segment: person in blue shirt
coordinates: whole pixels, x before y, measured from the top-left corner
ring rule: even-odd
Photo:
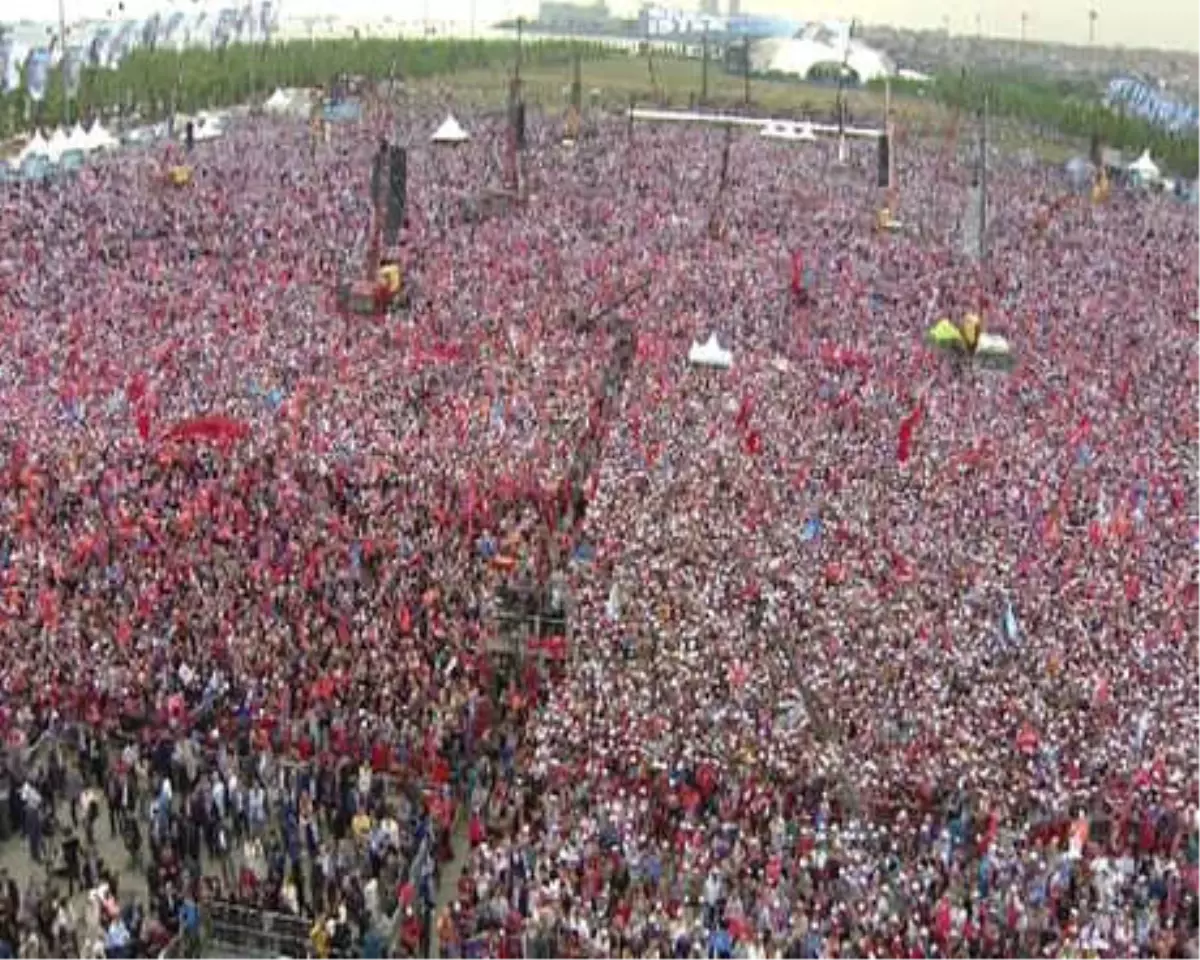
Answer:
[[[184,950],[184,956],[194,956],[198,954],[200,931],[200,916],[197,904],[193,897],[187,896],[181,902],[178,911],[179,927],[183,938]]]
[[[723,921],[710,935],[708,955],[711,960],[729,960],[732,956],[733,940]]]

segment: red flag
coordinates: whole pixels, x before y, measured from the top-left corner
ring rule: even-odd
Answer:
[[[140,405],[135,414],[136,428],[140,439],[144,442],[149,440],[151,424],[149,413]]]
[[[792,291],[795,296],[799,296],[802,290],[803,262],[802,252],[797,250],[792,253],[792,272],[791,285]]]
[[[923,414],[923,404],[919,402],[915,409],[901,421],[898,439],[897,454],[897,461],[902,464],[908,460],[911,453],[911,448],[913,433]]]

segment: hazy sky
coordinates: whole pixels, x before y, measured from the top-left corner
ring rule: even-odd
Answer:
[[[764,0],[743,0],[743,9],[797,19],[862,20],[868,22],[940,29],[947,21],[953,33],[973,33],[978,29],[989,35],[1020,36],[1022,9],[1028,13],[1027,37],[1084,44],[1088,37],[1088,10],[1093,5],[1098,13],[1096,40],[1101,44],[1200,50],[1200,17],[1196,0],[1036,0]],[[283,16],[321,11],[346,17],[365,16],[374,19],[417,20],[427,16],[444,20],[469,20],[473,12],[480,22],[518,13],[535,13],[538,0],[309,0],[276,0]],[[12,0],[12,11],[30,19],[57,19],[57,0]],[[116,0],[65,0],[68,20],[99,15],[116,6]],[[144,10],[174,6],[171,0],[125,0],[127,10],[135,17]],[[637,11],[641,0],[608,0],[614,12],[629,13]],[[694,9],[697,0],[659,0],[663,5]],[[206,6],[235,6],[235,0],[199,0]],[[0,0],[0,9],[9,14],[9,0]],[[729,0],[721,0],[722,11]]]

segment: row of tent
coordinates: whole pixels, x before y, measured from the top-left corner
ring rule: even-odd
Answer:
[[[171,126],[165,122],[128,129],[118,138],[98,121],[86,129],[78,122],[71,129],[58,128],[48,137],[39,129],[19,152],[7,162],[0,161],[0,181],[18,179],[42,180],[57,172],[70,172],[84,166],[88,157],[127,147],[145,146],[167,139],[172,135]],[[192,124],[193,138],[198,141],[215,139],[223,134],[227,117],[220,114],[209,115],[202,113],[190,118],[176,117],[175,134],[182,138],[188,122]]]
[[[72,171],[82,167],[89,155],[115,150],[124,146],[146,145],[169,138],[173,132],[166,122],[130,129],[119,138],[108,131],[99,121],[86,129],[78,122],[69,130],[59,127],[47,138],[39,129],[19,152],[7,162],[0,161],[0,180],[25,179],[42,180],[58,171]],[[182,138],[187,125],[191,122],[193,138],[198,141],[212,140],[223,135],[228,117],[224,115],[200,113],[191,118],[177,117],[174,126],[175,135]],[[448,115],[431,136],[431,142],[451,145],[467,142],[471,137],[453,115]],[[297,102],[292,95],[277,90],[263,106],[270,112],[286,113]]]

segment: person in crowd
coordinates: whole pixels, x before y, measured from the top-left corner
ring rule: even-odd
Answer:
[[[136,154],[97,160],[70,189],[7,183],[0,260],[0,570],[1,726],[8,742],[50,741],[63,753],[14,798],[33,858],[52,851],[44,826],[80,776],[80,879],[91,894],[77,945],[56,921],[62,897],[42,888],[0,905],[0,950],[35,956],[58,948],[136,957],[182,933],[191,948],[208,925],[236,932],[242,910],[294,917],[290,942],[317,955],[423,955],[433,947],[464,956],[1185,956],[1197,951],[1196,404],[1197,229],[1192,211],[1168,197],[1116,190],[1105,204],[1055,202],[1066,189],[1052,169],[1000,155],[989,174],[988,257],[962,255],[963,174],[917,137],[897,145],[899,230],[875,231],[874,150],[858,144],[836,165],[836,145],[734,141],[719,233],[709,232],[721,134],[601,120],[586,147],[560,152],[553,118],[530,116],[529,204],[466,224],[462,206],[504,135],[501,119],[459,111],[474,139],[456,150],[410,148],[404,315],[373,319],[338,313],[331,264],[358,264],[370,211],[369,162],[378,131],[350,126],[313,151],[299,125],[263,117],[193,146],[193,185],[164,193]],[[950,362],[923,341],[934,320],[971,313],[1015,347],[1011,370]],[[102,818],[146,872],[145,914],[95,848]],[[689,364],[689,347],[715,334],[731,360],[724,370]],[[433,129],[443,102],[402,107],[401,128]],[[461,878],[442,883],[454,854],[467,857]],[[802,261],[803,302],[788,286]]]

